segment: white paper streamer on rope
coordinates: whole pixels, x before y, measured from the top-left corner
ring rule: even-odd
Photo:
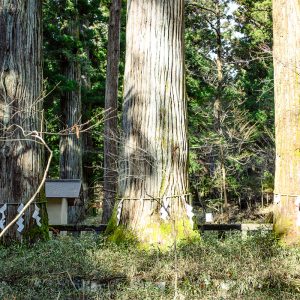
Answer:
[[[189,219],[192,226],[193,226],[194,222],[193,221],[194,214],[193,211],[193,207],[186,202],[186,207],[187,215]]]
[[[35,205],[35,210],[32,216],[32,219],[33,217],[36,221],[36,223],[40,228],[41,226],[42,225],[40,221],[41,219],[41,217],[39,215],[40,210],[36,204]]]
[[[193,211],[193,207],[189,204],[188,203],[185,198],[185,196],[181,196],[181,198],[183,202],[184,204],[185,202],[185,206],[187,214],[187,215],[192,226],[193,226],[194,222],[193,219],[194,215]]]
[[[213,214],[209,212],[210,213],[205,213],[205,221],[208,223],[212,223],[213,221]]]
[[[124,202],[123,198],[119,203],[117,209],[117,225],[119,225],[122,211],[123,205],[123,200]]]
[[[274,202],[275,204],[279,204],[281,200],[281,196],[279,195],[274,195]]]
[[[20,234],[23,231],[24,227],[24,220],[23,216],[21,216],[16,223],[18,226],[17,230]],[[24,206],[23,204],[20,204],[17,210],[18,212],[19,213],[20,213]]]
[[[168,213],[169,206],[169,202],[167,198],[168,197],[163,197],[162,201],[162,205],[160,211],[160,215],[161,219],[165,220],[164,221],[168,220],[169,216],[169,211]]]
[[[300,196],[297,196],[295,201],[295,205],[299,207],[300,205]]]
[[[2,229],[3,230],[5,226],[5,221],[6,217],[5,216],[5,212],[7,208],[7,204],[4,204],[0,209],[1,218],[0,219],[0,229]]]

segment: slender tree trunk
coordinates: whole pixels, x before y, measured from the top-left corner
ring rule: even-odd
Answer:
[[[222,105],[221,100],[223,89],[223,75],[222,54],[222,43],[221,22],[221,15],[220,4],[218,0],[216,3],[216,27],[217,49],[217,55],[216,59],[217,69],[217,91],[214,105],[215,125],[216,130],[220,133],[221,127],[221,123]]]
[[[87,17],[89,16],[84,16],[85,18],[81,23],[81,32],[83,32],[83,41],[85,46],[84,49],[84,53],[86,57],[85,64],[81,68],[81,85],[82,111],[91,111],[90,104],[87,97],[91,89],[91,78],[89,70],[90,60],[90,51],[88,39],[89,39],[87,32],[90,27],[90,23]],[[84,132],[81,137],[82,151],[82,176],[83,192],[83,196],[84,202],[93,197],[92,189],[88,188],[93,184],[92,173],[93,173],[92,164],[88,156],[88,151],[89,143],[92,143],[92,138],[89,132]],[[83,122],[89,121],[84,119],[83,119]]]
[[[217,89],[216,98],[214,104],[215,128],[220,137],[219,156],[220,160],[221,176],[221,191],[222,195],[221,196],[224,200],[224,208],[226,209],[228,205],[227,194],[226,179],[225,156],[224,151],[224,147],[221,140],[223,134],[221,120],[223,112],[222,107],[223,82],[223,77],[222,48],[222,43],[221,20],[221,7],[220,1],[216,1],[216,25],[217,47],[217,56],[216,60],[217,68]]]
[[[60,175],[62,179],[81,179],[82,173],[82,161],[81,138],[78,126],[81,124],[81,118],[82,114],[81,109],[81,67],[77,56],[66,61],[64,68],[64,71],[66,78],[73,86],[72,90],[64,93],[61,100],[62,114],[62,118],[64,126],[69,129],[69,134],[61,136],[60,143]],[[79,30],[78,15],[75,20],[71,20],[69,26],[69,34],[78,40],[79,38]]]
[[[274,228],[276,233],[282,236],[283,241],[289,244],[300,242],[300,213],[299,209],[300,201],[300,104],[300,34],[299,30],[300,24],[300,2],[296,0],[283,1],[273,0],[274,58],[275,102],[276,155],[276,162],[274,206]]]
[[[108,36],[107,66],[106,79],[105,110],[104,147],[104,197],[103,210],[102,223],[107,223],[110,219],[115,201],[117,188],[117,161],[118,157],[117,142],[117,130],[118,120],[117,116],[118,104],[118,80],[119,70],[120,48],[120,27],[121,5],[121,0],[112,0],[110,10],[110,16]]]
[[[62,98],[62,102],[61,103],[62,107],[63,121],[65,128],[69,128],[68,134],[61,136],[60,141],[60,175],[62,179],[81,179],[82,175],[82,160],[81,137],[79,130],[79,127],[81,123],[81,104],[80,81],[80,67],[79,63],[75,62],[70,62],[65,74],[69,80],[73,80],[77,85],[75,89],[70,92],[66,92]]]
[[[0,122],[0,209],[5,202],[8,206],[5,215],[7,225],[16,215],[19,204],[24,203],[33,195],[41,181],[43,174],[43,148],[39,143],[31,138],[25,138],[20,127],[27,133],[42,130],[42,69],[41,46],[42,42],[41,27],[41,1],[30,0],[26,1],[8,0],[0,0]],[[25,214],[24,219],[25,228],[20,234],[17,230],[18,224],[13,225],[5,238],[5,242],[26,240],[31,242],[37,239],[43,239],[48,237],[48,222],[44,191],[36,201],[41,210],[40,213],[42,226],[38,227],[32,216],[35,208],[32,204]]]
[[[68,129],[68,133],[65,135],[61,135],[60,142],[60,175],[61,179],[82,179],[82,139],[79,127],[81,124],[82,111],[81,104],[81,66],[78,57],[78,51],[74,45],[74,50],[73,57],[66,60],[64,67],[64,74],[69,83],[73,85],[72,90],[64,93],[61,100],[61,108],[63,125]],[[74,14],[69,22],[68,29],[68,33],[72,36],[74,40],[79,40],[79,20],[78,15],[77,0],[74,1],[75,8]],[[77,222],[82,214],[82,207],[79,207],[75,210],[74,215],[68,215],[68,222],[73,223]]]
[[[187,159],[188,155],[186,103],[185,92],[183,26],[184,0],[159,1],[155,0],[129,0],[127,4],[128,16],[126,38],[126,57],[124,91],[123,125],[124,137],[124,150],[120,169],[119,188],[119,195],[122,200],[118,206],[118,213],[120,217],[120,225],[115,232],[118,236],[122,228],[129,229],[140,242],[148,244],[171,244],[176,239],[185,238],[193,234],[192,228],[187,216],[186,205],[188,189]]]

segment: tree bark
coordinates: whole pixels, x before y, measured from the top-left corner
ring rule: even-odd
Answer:
[[[217,55],[216,59],[217,69],[217,87],[216,98],[214,104],[215,128],[219,137],[219,152],[221,175],[221,196],[224,200],[224,208],[226,209],[228,205],[227,193],[226,178],[225,156],[224,152],[224,148],[222,142],[222,137],[223,133],[221,121],[223,112],[222,105],[223,83],[223,70],[222,53],[223,48],[222,43],[221,20],[222,17],[221,12],[221,3],[217,0],[215,5],[216,9],[216,27],[217,49]]]
[[[110,16],[108,36],[107,62],[106,83],[105,106],[104,142],[104,195],[103,210],[102,223],[106,224],[109,220],[111,216],[116,197],[118,173],[117,168],[118,153],[117,144],[118,108],[118,79],[119,71],[120,49],[120,28],[121,6],[121,0],[112,0],[110,10]]]
[[[91,14],[90,10],[93,5],[89,0],[85,0],[83,1],[79,1],[78,6],[78,18],[80,21],[80,37],[83,48],[83,56],[86,57],[82,60],[81,67],[81,91],[82,113],[83,111],[82,119],[82,123],[89,122],[89,116],[84,112],[90,112],[92,109],[92,105],[90,99],[89,99],[92,88],[91,75],[91,67],[92,61],[91,54],[90,31],[93,27],[94,21],[91,20]],[[94,196],[94,189],[90,187],[94,186],[93,172],[93,163],[90,158],[90,154],[89,147],[93,144],[93,140],[91,135],[89,131],[87,131],[82,133],[81,137],[82,161],[82,169],[83,199],[85,204],[90,198],[91,200]]]
[[[78,50],[76,45],[73,45],[72,53],[72,57],[68,57],[64,63],[64,74],[68,82],[72,87],[62,95],[61,102],[62,119],[64,128],[67,129],[66,134],[61,135],[60,140],[60,179],[82,179],[83,168],[82,165],[82,139],[80,129],[82,114],[81,89],[81,66],[78,55]],[[74,0],[74,11],[70,18],[67,30],[67,34],[71,35],[74,41],[79,41],[80,26],[79,22],[77,0]],[[78,206],[74,214],[68,215],[68,222],[75,223],[82,217],[82,207]]]
[[[88,41],[89,38],[87,34],[87,30],[90,26],[89,19],[88,21],[88,16],[84,16],[85,20],[81,24],[81,30],[83,33],[83,38],[85,46],[84,49],[84,53],[86,57],[85,65],[81,67],[81,93],[82,111],[91,111],[89,100],[88,102],[87,96],[91,89],[91,78],[89,70],[90,52]],[[92,164],[88,156],[88,151],[89,143],[91,143],[92,138],[89,132],[86,132],[81,135],[81,140],[82,148],[81,146],[82,154],[82,176],[83,192],[83,196],[84,202],[93,197],[93,189],[88,188],[93,184],[92,173],[93,173]],[[87,122],[89,120],[83,119],[83,122]]]
[[[82,114],[81,109],[81,67],[77,55],[79,50],[75,49],[72,58],[65,59],[64,72],[66,78],[73,86],[70,91],[65,92],[62,97],[61,101],[63,126],[69,129],[67,134],[61,136],[60,143],[60,175],[62,179],[81,179],[82,175],[82,161],[81,138],[79,127],[81,123],[81,118]],[[75,40],[79,40],[79,23],[77,11],[76,12],[73,20],[70,20],[68,28],[68,32]]]
[[[300,213],[299,209],[300,197],[300,101],[300,35],[299,29],[300,23],[300,2],[296,0],[285,1],[273,0],[274,57],[275,104],[276,155],[276,161],[274,207],[274,228],[276,233],[282,237],[282,240],[288,244],[299,243],[300,239]]]
[[[41,1],[30,0],[26,1],[8,0],[0,0],[0,122],[0,207],[7,202],[6,225],[16,216],[19,204],[27,202],[37,189],[43,175],[43,148],[37,141],[23,135],[22,130],[26,133],[42,130],[42,64],[41,49],[42,45],[41,22]],[[17,230],[18,224],[12,226],[5,237],[5,243],[16,241],[26,240],[30,242],[48,237],[48,222],[44,192],[35,200],[41,209],[40,213],[42,226],[38,227],[32,217],[35,205],[31,205],[25,214],[24,219],[25,228],[20,234]]]
[[[119,196],[123,201],[119,204],[120,224],[118,234],[122,228],[129,229],[140,242],[148,244],[170,244],[176,239],[187,237],[193,233],[186,211],[186,205],[188,189],[188,170],[187,166],[188,154],[184,64],[184,44],[183,39],[184,25],[183,21],[184,7],[184,0],[169,0],[165,1],[151,0],[129,0],[127,4],[128,16],[126,38],[126,57],[124,87],[123,125],[124,147],[120,165]],[[160,211],[164,206],[168,212],[164,222],[160,215]]]

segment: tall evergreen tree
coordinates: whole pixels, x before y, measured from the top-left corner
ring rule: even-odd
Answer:
[[[176,238],[186,238],[193,234],[192,227],[187,214],[188,188],[188,177],[187,160],[188,156],[186,103],[185,92],[183,29],[184,0],[168,0],[163,2],[155,0],[128,0],[127,5],[126,56],[124,91],[123,121],[124,147],[119,176],[119,193],[120,201],[117,208],[117,212],[112,219],[111,225],[117,225],[115,219],[119,217],[119,225],[115,230],[115,235],[119,236],[120,231],[129,230],[140,242],[149,244],[169,244],[173,243],[175,233]]]
[[[69,6],[69,13],[65,21],[66,23],[65,32],[71,41],[68,48],[68,55],[65,55],[64,60],[61,66],[67,84],[67,88],[61,97],[62,129],[66,129],[60,137],[60,179],[83,179],[82,148],[82,138],[80,130],[82,121],[81,80],[81,63],[79,57],[80,27],[78,1],[74,0]],[[75,206],[69,207],[68,216],[68,222],[75,223],[82,217],[83,211],[83,203],[79,203],[74,201]]]
[[[118,79],[119,71],[120,49],[120,26],[121,10],[122,0],[112,0],[111,3],[108,36],[107,64],[106,81],[105,106],[105,112],[104,145],[104,197],[103,210],[102,223],[107,223],[111,216],[115,200],[117,188],[117,168],[118,154],[117,147],[118,107]]]
[[[30,0],[26,1],[8,0],[0,0],[0,7],[0,75],[0,173],[0,207],[6,203],[8,208],[5,212],[6,224],[16,216],[19,205],[30,199],[37,190],[43,175],[43,149],[38,140],[31,137],[30,133],[34,131],[40,132],[42,128],[42,67],[41,44],[42,40],[41,29],[41,1]],[[35,200],[41,209],[40,214],[42,218],[42,226],[38,227],[32,216],[35,208],[32,204],[23,217],[25,227],[22,231],[20,226],[16,224],[10,228],[6,237],[7,242],[25,239],[29,241],[48,237],[46,205],[44,192]]]
[[[62,117],[63,125],[67,130],[66,134],[61,135],[60,142],[60,177],[63,179],[82,179],[82,154],[81,135],[79,131],[79,127],[81,123],[82,114],[81,109],[81,66],[78,55],[78,47],[80,26],[79,21],[79,16],[77,0],[73,0],[73,4],[70,8],[70,14],[67,22],[66,32],[72,41],[70,44],[71,48],[68,49],[71,55],[65,56],[65,60],[62,66],[64,74],[69,86],[69,90],[65,91],[61,99]]]
[[[285,1],[273,0],[274,52],[274,71],[275,93],[275,114],[276,148],[275,195],[274,222],[275,232],[282,236],[283,241],[289,244],[294,243],[299,244],[300,238],[300,133],[300,106],[299,102],[300,96],[300,35],[299,31],[300,21],[300,2],[295,0]]]

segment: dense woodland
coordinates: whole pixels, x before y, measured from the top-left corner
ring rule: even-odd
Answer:
[[[236,7],[229,1],[215,2],[187,1],[185,5],[185,56],[188,116],[188,132],[190,153],[189,160],[190,187],[194,198],[208,200],[214,205],[222,204],[227,199],[228,203],[239,205],[244,208],[260,202],[262,197],[273,193],[274,155],[274,112],[273,89],[271,1],[240,3],[241,7]],[[61,110],[62,94],[67,91],[75,92],[75,80],[68,79],[62,69],[66,67],[66,61],[70,60],[81,65],[81,98],[83,110],[82,123],[92,120],[97,123],[100,114],[105,108],[105,82],[108,63],[107,57],[109,10],[108,4],[102,3],[99,10],[95,11],[94,7],[100,3],[78,1],[78,7],[66,9],[64,17],[60,15],[65,2],[49,1],[44,6],[44,74],[48,95],[45,100],[48,131],[57,132],[62,129]],[[98,182],[103,184],[104,168],[103,148],[104,144],[104,122],[98,122],[96,126],[83,135],[83,170],[91,197]],[[119,123],[121,123],[125,50],[125,4],[123,4],[120,45],[121,47],[118,101]],[[53,135],[47,141],[54,151],[54,157],[50,171],[51,177],[59,177],[59,135]],[[76,39],[65,30],[74,14],[78,14],[79,35]],[[122,142],[117,136],[118,148]],[[222,71],[218,75],[218,63]]]
[[[48,177],[66,179],[82,179],[84,186],[83,200],[87,209],[92,202],[104,199],[102,223],[108,223],[115,200],[122,199],[157,198],[159,203],[165,197],[175,197],[171,203],[178,201],[176,194],[184,196],[186,201],[209,211],[227,212],[229,206],[234,213],[272,202],[274,187],[275,146],[274,141],[274,108],[272,44],[272,1],[188,1],[171,4],[177,12],[160,11],[154,2],[128,4],[128,10],[126,15],[126,3],[98,1],[44,1],[41,14],[41,7],[21,7],[24,11],[32,9],[38,22],[30,28],[38,41],[29,45],[36,54],[37,63],[43,66],[43,79],[39,69],[26,71],[31,53],[22,57],[25,69],[20,71],[39,76],[40,84],[27,78],[23,85],[31,84],[36,94],[30,95],[32,104],[39,107],[35,117],[41,125],[33,126],[33,130],[43,126],[44,138],[53,155]],[[38,175],[30,184],[28,193],[21,192],[11,197],[16,202],[26,202],[33,190],[37,188],[43,170],[33,172]],[[11,178],[16,170],[10,167],[11,175],[5,175],[12,185],[9,190],[14,191],[19,184],[29,185],[20,178],[13,182]],[[134,219],[130,212],[139,210],[128,200],[121,205],[130,214],[125,218]],[[16,121],[10,120],[11,127],[18,123],[25,135],[29,132],[22,120]],[[168,70],[154,68],[172,59],[176,60],[167,68],[175,68]],[[10,130],[21,139],[23,134],[16,129],[8,130],[4,120],[4,137]],[[159,210],[158,205],[145,200],[149,206],[146,211]],[[171,29],[178,25],[178,40],[173,39]],[[26,35],[28,30],[15,20],[17,28]],[[18,109],[27,109],[29,103],[20,103]],[[232,213],[222,217],[227,223],[232,217]],[[169,100],[179,104],[178,108],[169,106]],[[173,135],[168,130],[178,122]],[[157,15],[157,25],[151,17],[151,13]],[[132,54],[149,57],[139,59]],[[146,14],[138,11],[145,6]],[[157,110],[157,119],[151,119]],[[17,38],[10,32],[12,41]],[[153,20],[152,24],[147,23],[148,18]],[[141,107],[133,107],[136,103],[140,103]],[[20,44],[25,40],[20,35]],[[160,44],[155,44],[155,40],[161,40]],[[174,52],[175,47],[181,56]],[[13,94],[15,87],[10,85]],[[16,51],[24,51],[19,47]],[[37,101],[40,96],[43,101]]]
[[[23,247],[37,243],[34,251],[41,251],[47,245],[54,251],[56,240],[49,237],[49,225],[45,190],[45,179],[81,179],[82,188],[73,224],[107,224],[105,234],[97,241],[90,237],[83,240],[69,237],[57,242],[58,252],[73,248],[74,256],[65,268],[74,268],[74,275],[65,270],[74,295],[66,288],[53,297],[78,300],[84,279],[92,283],[89,271],[98,268],[97,259],[92,263],[86,258],[80,270],[73,266],[76,254],[83,255],[76,243],[81,243],[83,249],[97,254],[97,247],[112,256],[112,261],[120,260],[122,253],[130,260],[135,255],[139,261],[133,261],[132,278],[126,277],[126,265],[122,265],[120,273],[110,265],[105,273],[93,274],[102,293],[92,291],[87,300],[102,294],[103,299],[134,299],[140,294],[145,299],[213,299],[297,299],[299,288],[297,268],[292,272],[284,260],[284,252],[277,243],[299,246],[300,226],[300,189],[299,81],[300,47],[299,43],[300,1],[258,0],[64,0],[0,0],[0,231],[2,259],[15,252],[16,261],[20,255],[14,242],[23,242]],[[207,213],[214,213],[214,223],[274,223],[274,232],[266,237],[259,236],[247,241],[232,237],[225,241],[207,238],[196,229],[203,224]],[[218,261],[224,269],[228,261],[227,280],[215,283],[213,275],[199,276],[201,267],[210,274],[209,267],[193,265],[193,259],[206,257],[209,265],[220,253],[227,259]],[[265,264],[264,282],[248,268],[249,262],[243,259],[240,266],[232,265],[238,260],[239,246],[248,256],[260,254],[259,259],[252,262],[263,274],[261,264]],[[143,282],[154,282],[154,286],[134,287],[131,294],[127,294],[127,281],[138,280],[138,269],[144,269]],[[12,278],[17,275],[13,271],[4,276],[5,287],[0,285],[0,297],[7,297]],[[271,259],[265,262],[263,257],[272,257],[290,277],[286,281],[271,268]],[[46,291],[42,293],[37,282],[36,288],[23,299],[50,298]],[[250,277],[249,282],[233,279],[241,266]],[[12,289],[17,298],[26,280],[26,276]],[[286,255],[296,261],[300,255],[296,249]],[[45,276],[32,268],[30,278]],[[165,262],[166,269],[161,278],[157,272]],[[157,258],[155,269],[148,269],[156,254]],[[216,298],[211,294],[213,286],[218,289]],[[51,286],[46,279],[42,283],[51,291]],[[188,269],[198,275],[196,283]],[[212,249],[213,255],[205,254],[205,248]],[[3,264],[2,270],[17,267]],[[52,253],[59,262],[62,254]],[[58,286],[65,281],[57,276]],[[143,260],[140,251],[147,253]],[[114,287],[113,293],[109,286],[110,281]]]
[[[234,4],[230,1],[208,1],[202,2],[188,1],[185,4],[185,55],[188,120],[190,190],[194,202],[199,206],[208,205],[220,210],[225,203],[240,209],[246,209],[259,204],[272,201],[275,152],[274,147],[274,131],[273,76],[271,48],[272,42],[271,1],[265,1]],[[104,122],[98,122],[100,114],[106,109],[110,110],[105,116],[112,122],[117,115],[121,124],[122,114],[122,102],[124,91],[123,81],[125,53],[125,18],[126,8],[124,2],[121,15],[120,56],[118,102],[108,107],[105,103],[105,91],[106,77],[110,61],[118,58],[118,54],[107,62],[109,9],[109,5],[101,2],[100,10],[95,11],[94,7],[100,3],[79,1],[77,7],[71,6],[63,17],[60,14],[65,3],[50,1],[44,5],[44,55],[45,59],[44,72],[48,95],[45,100],[48,131],[57,132],[66,125],[61,119],[61,105],[64,100],[63,95],[66,91],[76,93],[75,80],[67,78],[63,69],[69,61],[80,64],[81,79],[82,123],[92,120],[97,124],[82,135],[83,174],[90,198],[99,192],[98,188],[108,183],[109,179],[105,180],[105,159],[110,159],[115,171],[119,160],[116,151],[122,147],[121,125],[117,127],[112,138],[116,143],[110,151],[112,158],[105,158],[104,154],[105,141],[104,136],[109,137],[110,132],[105,130]],[[59,164],[61,154],[59,146],[60,137],[56,135],[46,137],[55,153],[50,172],[52,177],[60,177]],[[66,32],[68,24],[77,18],[79,34],[76,38]],[[115,190],[116,186],[112,183],[103,190]],[[76,124],[75,118],[68,126]],[[106,198],[114,197],[106,193]],[[141,43],[137,39],[133,44]]]

